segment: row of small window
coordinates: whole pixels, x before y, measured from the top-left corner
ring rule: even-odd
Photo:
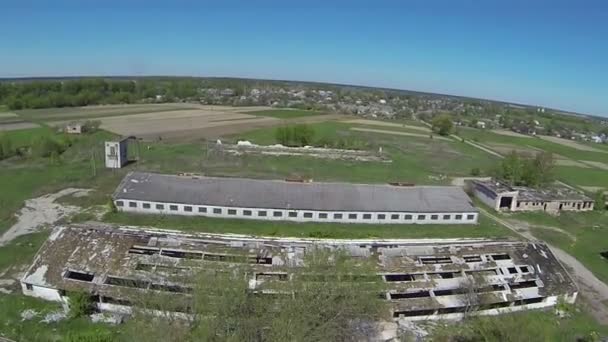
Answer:
[[[350,220],[357,220],[359,214],[355,213],[344,214],[339,213],[332,214],[333,219],[342,219],[346,216]],[[385,220],[390,217],[391,220],[397,220],[401,219],[401,214],[376,214],[376,220]],[[268,212],[264,210],[257,210],[257,217],[268,217]],[[298,211],[289,211],[287,216],[291,218],[298,218]],[[223,208],[212,208],[212,214],[223,214]],[[253,216],[253,210],[242,210],[242,216]],[[283,217],[283,211],[272,211],[272,217]],[[329,219],[329,214],[327,213],[318,213],[318,219]],[[237,215],[237,209],[227,209],[227,215]],[[313,218],[313,212],[303,212],[303,218]],[[362,220],[372,220],[372,214],[362,214]],[[154,209],[161,210],[165,210],[165,204],[156,204]],[[414,215],[406,214],[402,216],[404,220],[413,220]],[[179,211],[178,205],[169,205],[169,211]],[[151,209],[151,204],[146,202],[142,203],[142,209]],[[417,220],[427,220],[427,215],[421,214],[416,216]],[[193,206],[184,206],[184,212],[193,212]],[[198,207],[198,213],[207,213],[207,207]],[[454,220],[463,220],[463,215],[461,214],[454,214]],[[448,214],[443,214],[443,220],[452,220],[452,215]],[[133,208],[137,208],[137,202],[129,201],[128,206]],[[439,220],[440,215],[434,214],[429,216],[431,220]],[[467,220],[474,220],[475,215],[469,214],[465,216]],[[116,205],[120,207],[124,206],[123,201],[116,201]]]

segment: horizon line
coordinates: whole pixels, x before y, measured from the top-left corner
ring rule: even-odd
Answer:
[[[88,75],[56,76],[17,76],[12,77],[0,76],[0,82],[15,80],[30,81],[39,80],[83,79],[98,78],[164,78],[223,79],[258,81],[287,82],[298,83],[306,83],[335,86],[350,87],[367,88],[391,91],[416,93],[424,95],[431,95],[485,101],[518,106],[542,108],[559,112],[558,114],[588,116],[604,119],[608,116],[560,109],[546,106],[516,102],[505,100],[484,98],[435,92],[422,91],[398,88],[368,85],[341,83],[317,81],[291,80],[286,79],[237,77],[233,76],[215,76],[153,75],[149,75]]]

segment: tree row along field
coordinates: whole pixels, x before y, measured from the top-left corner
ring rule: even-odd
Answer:
[[[529,155],[534,155],[543,151],[552,153],[556,162],[555,173],[558,178],[570,185],[584,189],[588,187],[608,188],[608,177],[604,177],[608,164],[608,154],[600,146],[592,150],[582,150],[574,147],[535,137],[528,136],[526,137],[508,136],[491,132],[491,131],[467,128],[457,129],[458,136],[483,145],[504,155],[514,150]]]

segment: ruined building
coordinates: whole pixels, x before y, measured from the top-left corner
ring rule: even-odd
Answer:
[[[173,231],[146,230],[97,224],[82,224],[56,227],[21,280],[23,294],[54,301],[65,301],[71,291],[86,291],[97,306],[102,311],[129,313],[133,306],[137,306],[144,293],[173,296],[171,311],[188,313],[188,298],[196,288],[192,274],[225,270],[237,264],[250,265],[251,272],[247,274],[250,290],[272,295],[267,284],[314,280],[294,277],[294,271],[301,267],[306,253],[312,249],[323,248],[344,250],[351,258],[371,258],[377,269],[369,275],[386,284],[386,292],[381,295],[390,305],[393,318],[412,320],[461,317],[468,311],[489,315],[521,310],[552,307],[561,299],[572,304],[577,296],[577,288],[567,272],[545,245],[516,241],[464,240],[426,240],[422,242],[381,240],[319,241],[288,238],[254,238],[231,235],[189,234]],[[362,279],[351,279],[346,281],[365,281]]]
[[[474,180],[471,184],[472,190],[476,197],[489,206],[497,211],[544,211],[552,213],[556,213],[560,211],[591,211],[594,207],[594,200],[572,189],[562,186],[554,185],[546,189],[536,189],[519,186],[511,186],[505,183],[496,180],[484,181]]]

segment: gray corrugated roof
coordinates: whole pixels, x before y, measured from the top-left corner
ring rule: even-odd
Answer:
[[[136,172],[132,172],[125,177],[114,193],[114,199],[137,200],[201,205],[280,209],[295,209],[329,211],[375,211],[398,212],[468,212],[477,211],[468,197],[460,187],[446,186],[427,186],[401,187],[386,185],[372,185],[337,183],[303,183],[272,180],[261,180],[234,178],[200,177],[192,177]]]

